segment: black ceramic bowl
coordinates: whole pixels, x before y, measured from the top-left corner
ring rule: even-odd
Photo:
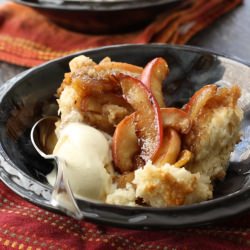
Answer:
[[[156,15],[175,6],[175,3],[182,1],[180,0],[115,0],[112,2],[104,0],[91,1],[91,0],[82,2],[78,1],[67,2],[63,2],[60,4],[56,4],[57,1],[43,2],[36,0],[12,0],[15,2],[29,6],[35,9],[55,22],[65,27],[78,31],[98,34],[103,33],[125,32],[129,30],[134,30],[143,26],[150,22]]]
[[[250,87],[249,83],[250,75],[250,68],[242,63],[208,51],[191,47],[181,47],[180,46],[156,45],[128,45],[107,47],[91,50],[68,56],[29,70],[7,82],[1,89],[0,108],[0,177],[4,183],[21,196],[30,201],[48,209],[53,209],[50,204],[51,188],[46,182],[44,176],[51,170],[52,166],[37,154],[31,144],[29,135],[31,128],[35,121],[43,115],[53,113],[57,108],[54,95],[64,76],[69,69],[68,64],[73,57],[82,53],[92,58],[97,62],[106,56],[110,56],[113,60],[126,62],[143,66],[150,60],[159,56],[163,57],[169,62],[170,74],[164,83],[164,91],[167,105],[178,107],[185,103],[194,92],[206,84],[217,82],[222,85],[239,84],[242,89],[242,96],[239,102],[245,112],[245,117],[242,125],[243,141],[235,149],[229,168],[228,173],[224,181],[216,185],[214,199],[197,204],[171,208],[127,207],[78,201],[80,207],[86,214],[86,219],[93,221],[134,228],[166,228],[183,227],[207,224],[245,211],[250,208],[250,187],[249,172],[250,168],[248,156],[250,149],[249,127],[250,109]]]

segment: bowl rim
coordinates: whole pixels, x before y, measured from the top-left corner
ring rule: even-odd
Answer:
[[[238,213],[244,212],[250,208],[250,205],[247,205],[247,199],[250,203],[250,196],[249,192],[250,186],[248,187],[225,196],[195,204],[179,206],[179,207],[156,208],[148,207],[136,207],[136,209],[138,211],[142,214],[151,214],[157,212],[163,212],[168,213],[177,212],[181,213],[187,211],[197,211],[197,209],[211,209],[213,212],[215,207],[221,209],[221,204],[224,209],[223,204],[229,202],[231,205],[237,212],[228,211],[224,212],[217,216],[213,215],[212,220],[203,220],[199,219],[187,224],[176,224],[162,225],[164,228],[190,226],[204,224],[213,222],[213,221],[229,217]],[[133,48],[139,48],[143,47],[146,48],[163,47],[178,50],[212,54],[230,60],[235,63],[236,62],[242,65],[249,67],[250,63],[240,59],[240,58],[219,53],[210,49],[206,49],[194,46],[186,45],[176,45],[162,44],[156,43],[158,44],[129,44],[106,46],[92,49],[84,50],[50,61],[21,73],[8,81],[0,87],[1,92],[0,97],[0,106],[3,99],[13,87],[14,87],[22,80],[24,80],[30,76],[30,74],[34,74],[45,67],[48,67],[52,64],[67,60],[69,61],[72,58],[78,55],[95,53],[96,55],[100,51],[107,51],[115,49]],[[45,200],[33,200],[32,197],[27,197],[27,193],[15,189],[7,177],[0,174],[0,178],[9,188],[22,197],[43,207],[54,209],[50,204],[50,203]],[[29,179],[33,182],[51,192],[52,188],[51,188],[28,175],[21,170],[9,159],[7,154],[2,147],[0,142],[0,154],[9,165],[17,171],[24,177]],[[120,206],[102,203],[86,202],[98,207],[98,206],[109,208],[117,208],[121,211],[133,211],[135,207],[125,206]],[[119,221],[107,221],[108,223],[120,226],[133,227],[139,225],[137,224],[122,223]],[[103,222],[103,219],[97,218],[90,218],[97,222],[99,221]],[[234,200],[238,201],[238,204],[231,204]],[[147,225],[144,227],[154,227],[156,225]],[[1,169],[5,169],[0,165],[0,173]]]
[[[62,5],[49,3],[40,4],[37,2],[28,2],[25,0],[11,0],[14,2],[21,4],[38,9],[44,10],[65,11],[70,11],[79,12],[83,11],[96,12],[111,12],[116,11],[133,10],[137,10],[147,8],[158,7],[167,4],[183,1],[184,0],[149,0],[151,1],[143,0],[136,0],[135,2],[124,0],[120,0],[117,2],[102,2],[99,0],[98,2],[94,2],[90,0],[87,1],[89,2],[83,3],[74,3],[60,4]]]

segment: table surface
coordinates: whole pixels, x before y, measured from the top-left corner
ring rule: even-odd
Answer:
[[[243,4],[233,11],[225,15],[218,20],[214,23],[208,28],[196,35],[188,44],[191,45],[198,46],[214,50],[220,53],[237,57],[245,61],[250,65],[250,47],[249,43],[250,39],[250,0],[245,0]],[[0,61],[0,84],[4,83],[7,80],[19,73],[25,70],[25,68],[1,62]],[[7,0],[0,0],[1,4]]]

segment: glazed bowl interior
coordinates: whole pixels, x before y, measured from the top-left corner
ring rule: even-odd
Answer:
[[[45,177],[53,168],[52,163],[42,159],[33,148],[30,139],[30,130],[33,124],[44,115],[57,114],[57,106],[55,94],[64,77],[64,73],[69,71],[68,63],[76,55],[83,54],[98,62],[108,55],[112,60],[126,62],[142,66],[152,59],[159,56],[165,58],[169,65],[170,73],[164,83],[163,89],[167,106],[180,107],[187,102],[194,92],[206,84],[215,83],[222,85],[229,85],[236,82],[242,89],[242,95],[240,103],[245,113],[244,120],[242,126],[243,140],[245,144],[237,145],[235,149],[234,161],[230,162],[228,172],[225,180],[216,184],[213,199],[198,204],[183,206],[176,208],[167,208],[161,209],[145,207],[132,207],[90,203],[82,201],[78,201],[82,210],[96,214],[96,218],[88,218],[98,222],[105,222],[111,224],[135,228],[140,227],[178,227],[205,224],[247,210],[250,206],[246,201],[249,199],[249,176],[248,172],[250,168],[248,158],[241,156],[250,148],[248,143],[249,125],[249,98],[250,92],[247,80],[250,74],[249,67],[244,64],[212,52],[195,48],[151,44],[153,45],[129,45],[106,47],[82,52],[59,59],[30,70],[11,80],[1,88],[0,111],[1,179],[17,193],[23,197],[35,203],[50,209],[51,188],[48,184]]]

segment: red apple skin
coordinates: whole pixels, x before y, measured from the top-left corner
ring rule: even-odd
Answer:
[[[162,119],[159,106],[155,98],[149,89],[139,80],[129,76],[121,75],[120,74],[119,78],[124,97],[128,102],[135,110],[135,126],[136,132],[141,150],[140,154],[140,158],[145,162],[149,160],[153,160],[161,146],[163,133]]]
[[[120,173],[123,173],[133,171],[136,166],[135,165],[133,161],[135,155],[140,153],[140,148],[138,144],[138,139],[135,132],[135,126],[134,121],[135,113],[130,114],[132,115],[127,116],[118,124],[116,128],[113,136],[112,147],[112,154],[115,167]]]
[[[164,96],[163,97],[162,86],[163,82],[166,78],[169,72],[168,64],[167,63],[163,58],[159,57],[158,57],[149,62],[145,67],[143,71],[141,76],[141,80],[145,86],[146,86],[150,89],[158,103],[160,107],[165,107]]]
[[[192,125],[192,122],[187,112],[184,111],[180,109],[174,108],[161,108],[161,111],[163,126],[164,129],[168,127],[172,127],[173,128],[177,131],[183,134],[187,134],[190,130]]]

